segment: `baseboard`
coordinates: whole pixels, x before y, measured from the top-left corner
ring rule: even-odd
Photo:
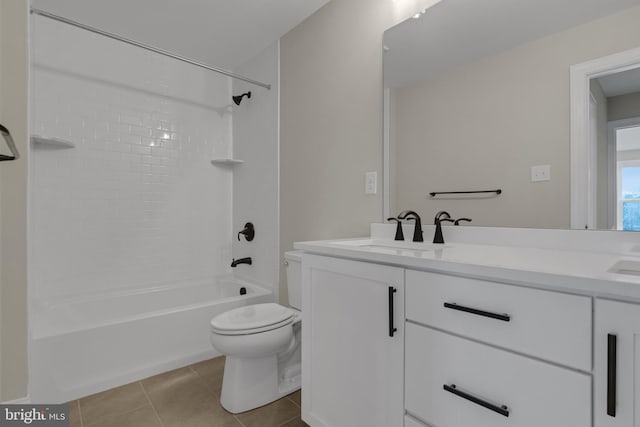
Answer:
[[[6,401],[0,402],[5,405],[16,404],[27,404],[31,403],[29,395],[26,395],[28,396],[22,398],[9,401]]]

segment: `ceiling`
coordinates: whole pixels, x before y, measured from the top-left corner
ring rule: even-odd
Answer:
[[[640,0],[443,0],[430,8],[417,19],[411,18],[385,32],[384,39],[385,51],[385,87],[400,87],[433,77],[452,69],[534,40],[640,4]]]
[[[330,0],[93,0],[32,0],[32,6],[91,26],[167,50],[210,65],[231,70],[258,54]]]
[[[611,97],[628,94],[640,92],[640,68],[635,68],[629,70],[604,76],[597,79],[602,87],[604,93],[607,97]]]

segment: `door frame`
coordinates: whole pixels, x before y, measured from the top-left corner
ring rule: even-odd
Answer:
[[[570,146],[570,165],[571,181],[570,185],[571,217],[571,228],[578,229],[594,229],[598,226],[589,220],[589,203],[593,203],[589,194],[590,190],[589,179],[590,172],[589,151],[589,141],[590,123],[589,119],[590,89],[590,79],[624,71],[640,67],[640,48],[636,48],[570,66],[571,131]]]

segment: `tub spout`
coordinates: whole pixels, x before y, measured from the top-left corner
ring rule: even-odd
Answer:
[[[250,257],[245,257],[247,258],[236,259],[238,260],[234,259],[232,260],[231,267],[235,267],[240,264],[246,264],[251,265],[252,263],[252,258]]]

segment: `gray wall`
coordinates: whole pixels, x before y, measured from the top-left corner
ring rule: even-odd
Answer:
[[[27,393],[27,238],[28,119],[27,101],[28,97],[28,2],[21,0],[1,0],[0,5],[0,56],[3,60],[0,64],[0,122],[11,131],[21,156],[20,160],[0,163],[0,329],[0,400],[4,401],[25,397]]]
[[[640,92],[627,94],[608,98],[608,117],[609,121],[614,121],[637,117],[640,117]]]
[[[281,74],[280,235],[281,253],[291,249],[294,241],[368,235],[369,223],[381,221],[382,213],[382,35],[385,30],[431,2],[378,0],[333,0],[281,39]],[[368,171],[378,171],[378,195],[364,195],[364,173]],[[286,288],[281,285],[281,302],[286,302]],[[281,284],[285,282],[285,273],[281,268]]]

